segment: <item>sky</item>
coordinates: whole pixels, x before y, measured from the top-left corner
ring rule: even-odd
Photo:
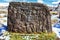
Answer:
[[[57,5],[60,1],[60,0],[0,0],[0,5],[5,5],[3,6],[10,5],[8,3],[12,1],[21,2],[21,1],[26,2],[36,2],[45,4],[49,6],[50,6],[54,7],[52,6],[56,7]]]

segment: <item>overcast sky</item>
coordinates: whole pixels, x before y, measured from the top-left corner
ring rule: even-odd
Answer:
[[[57,5],[60,1],[60,0],[0,0],[0,5],[4,5],[4,6],[8,5],[8,3],[12,1],[21,2],[21,1],[26,2],[37,2],[45,4],[49,6],[57,6]]]

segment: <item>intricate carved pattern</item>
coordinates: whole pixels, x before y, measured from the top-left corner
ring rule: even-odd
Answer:
[[[51,16],[49,12],[48,7],[42,4],[38,3],[22,3],[16,2],[12,2],[9,4],[8,13],[8,25],[9,29],[8,30],[10,31],[24,33],[33,33],[38,32],[38,33],[47,31],[50,32],[51,32],[51,17],[50,19]]]

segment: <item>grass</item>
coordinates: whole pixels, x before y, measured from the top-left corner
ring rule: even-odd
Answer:
[[[40,34],[26,34],[14,33],[10,32],[10,36],[11,34],[10,39],[11,40],[55,40],[56,38],[56,34],[54,33],[43,33],[43,32]]]

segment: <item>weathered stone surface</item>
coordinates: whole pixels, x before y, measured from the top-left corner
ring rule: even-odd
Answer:
[[[10,31],[24,33],[33,33],[37,32],[37,33],[41,32],[45,32],[46,31],[51,32],[51,17],[50,19],[51,16],[47,6],[44,5],[39,3],[26,3],[16,2],[12,2],[9,4],[8,11],[8,27],[9,29],[8,30]]]

